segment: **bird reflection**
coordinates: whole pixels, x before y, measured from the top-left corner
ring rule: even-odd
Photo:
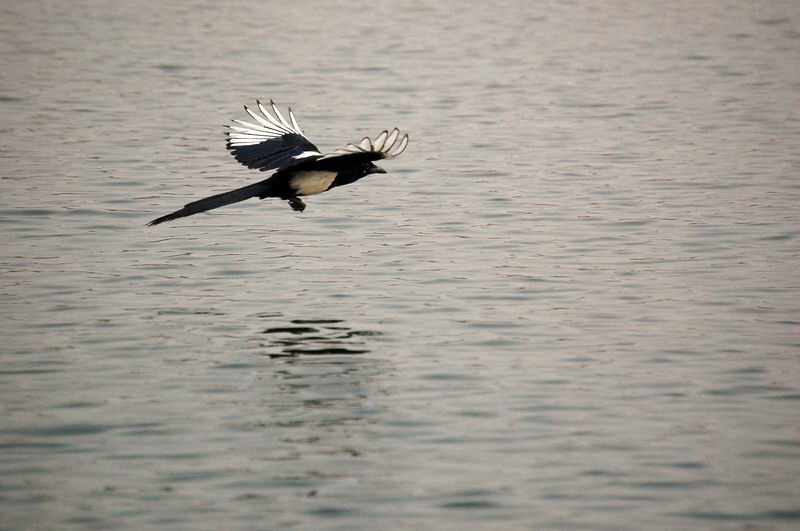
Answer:
[[[289,322],[287,326],[271,327],[266,329],[262,332],[269,337],[269,346],[278,348],[279,352],[270,352],[269,356],[273,358],[282,357],[294,357],[304,355],[349,355],[364,354],[370,352],[367,346],[367,337],[380,336],[379,332],[364,330],[355,330],[342,324],[343,320],[333,319],[297,319]]]
[[[386,421],[389,415],[382,399],[388,391],[383,387],[384,375],[392,369],[392,363],[385,355],[373,356],[366,353],[380,350],[381,333],[358,328],[338,319],[290,319],[276,312],[255,315],[259,319],[258,354],[278,359],[260,365],[248,398],[238,402],[236,418],[229,423],[231,429],[241,432],[255,432],[258,436],[245,438],[248,452],[256,457],[244,480],[239,482],[241,496],[275,498],[283,493],[328,499],[336,494],[342,484],[366,485],[374,480],[364,469],[369,460],[383,451],[374,438],[372,427]]]

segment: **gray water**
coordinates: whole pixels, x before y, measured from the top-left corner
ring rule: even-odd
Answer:
[[[3,227],[0,383],[0,526],[7,529],[169,528],[178,529],[579,529],[787,529],[800,527],[800,304],[798,271],[800,203],[800,7],[795,1],[637,2],[377,3],[86,1],[3,2],[0,12],[2,67],[0,86],[0,210]],[[411,133],[411,145],[380,174],[312,198],[301,215],[279,200],[250,201],[152,228],[144,223],[189,201],[262,179],[226,154],[221,126],[258,98],[293,107],[309,138],[325,152],[395,126]]]

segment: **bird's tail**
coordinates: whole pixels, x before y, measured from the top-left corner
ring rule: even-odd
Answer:
[[[174,212],[150,221],[147,225],[152,226],[165,222],[203,212],[238,202],[257,196],[262,197],[269,196],[270,183],[269,185],[266,180],[237,189],[212,196],[196,201],[187,204],[182,208]]]

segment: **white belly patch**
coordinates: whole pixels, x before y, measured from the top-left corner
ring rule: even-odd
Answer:
[[[295,191],[298,196],[305,196],[319,194],[329,189],[337,174],[335,172],[319,171],[306,171],[298,173],[292,177],[289,184]]]

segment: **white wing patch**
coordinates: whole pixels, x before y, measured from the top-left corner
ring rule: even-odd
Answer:
[[[322,157],[323,159],[345,154],[366,152],[381,153],[383,158],[392,158],[397,156],[405,150],[408,144],[408,135],[405,134],[395,149],[391,151],[396,143],[401,131],[396,128],[390,133],[384,130],[373,142],[369,137],[365,137],[358,145],[354,144],[348,144],[345,148],[339,149]]]
[[[296,134],[305,137],[291,109],[288,110],[289,121],[286,120],[271,99],[270,104],[274,117],[261,102],[257,100],[257,105],[262,115],[245,106],[245,111],[258,123],[252,123],[234,119],[233,121],[241,126],[229,126],[228,136],[231,148],[258,144],[267,140],[278,138],[285,135]],[[293,158],[302,158],[314,155],[322,155],[315,151],[306,151]]]
[[[303,151],[303,152],[299,154],[292,157],[294,159],[300,159],[318,155],[320,155],[320,153],[316,151]]]

